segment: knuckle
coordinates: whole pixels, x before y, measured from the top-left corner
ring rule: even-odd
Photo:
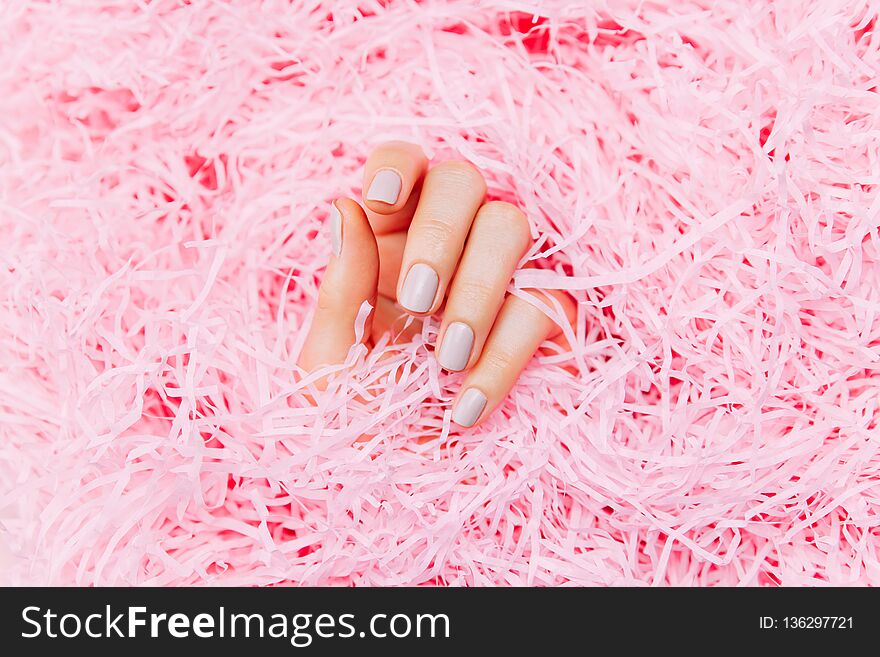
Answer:
[[[493,300],[498,296],[498,292],[492,284],[485,280],[477,278],[472,278],[464,282],[457,282],[449,296],[454,299],[457,307],[470,308],[481,308],[488,307]]]
[[[344,300],[345,296],[334,281],[325,281],[319,290],[317,301],[317,309],[324,311],[338,311],[343,304],[342,300]]]
[[[414,150],[416,149],[421,150],[415,143],[409,142],[401,140],[391,140],[383,143],[380,147],[381,148],[405,150]]]
[[[345,312],[355,307],[359,308],[363,300],[369,296],[369,290],[374,283],[368,276],[364,276],[357,280],[352,280],[352,276],[347,276],[342,272],[338,270],[327,272],[318,290],[316,306],[320,310],[335,313]]]
[[[487,229],[507,236],[514,240],[517,246],[525,248],[531,240],[531,232],[528,220],[524,212],[516,206],[508,202],[502,201],[491,201],[482,206],[475,220]]]
[[[322,291],[318,296],[317,305],[317,310],[330,312],[337,311],[339,308],[340,304],[336,297],[330,294],[327,294]]]
[[[491,215],[496,215],[504,217],[512,217],[518,215],[524,220],[525,216],[518,206],[506,201],[498,200],[492,200],[484,204],[483,211]]]
[[[533,325],[539,325],[547,320],[547,317],[542,310],[524,299],[512,294],[508,299],[513,313],[524,321],[528,322]],[[538,303],[553,306],[548,297],[541,290],[531,289],[522,290],[522,294],[533,298]]]
[[[455,229],[451,221],[441,217],[432,217],[419,223],[418,229],[420,238],[424,240],[426,244],[445,245],[452,240],[455,235]]]
[[[479,365],[480,367],[492,372],[501,373],[509,372],[517,367],[517,359],[515,355],[504,349],[500,349],[496,347],[485,351],[481,357]]]
[[[453,184],[467,188],[480,189],[484,194],[486,189],[486,184],[482,174],[476,166],[469,162],[461,160],[452,160],[440,163],[434,166],[431,171],[436,175],[441,175]]]
[[[381,143],[374,148],[371,154],[371,159],[379,158],[379,159],[396,156],[405,156],[413,159],[424,160],[425,156],[423,151],[419,145],[409,142],[398,140],[392,140]]]

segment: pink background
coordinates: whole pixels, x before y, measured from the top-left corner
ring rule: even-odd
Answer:
[[[845,1],[596,2],[575,11],[568,2],[368,2],[131,2],[127,0],[47,3],[21,0],[0,7],[0,324],[0,558],[7,583],[112,584],[766,585],[865,584],[880,581],[878,389],[880,358],[878,35],[874,33],[876,3]],[[492,193],[526,209],[548,269],[518,276],[516,284],[566,287],[580,302],[574,352],[536,359],[498,412],[477,431],[459,431],[448,420],[458,377],[440,373],[430,352],[436,322],[411,344],[353,356],[337,385],[312,404],[294,366],[330,247],[323,228],[330,198],[360,194],[360,166],[372,146],[388,137],[417,141],[433,157],[465,157],[483,168]]]

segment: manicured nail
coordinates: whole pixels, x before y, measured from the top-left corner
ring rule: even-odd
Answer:
[[[486,406],[487,400],[486,396],[481,392],[474,388],[470,388],[461,396],[452,414],[452,420],[461,426],[466,427],[470,427],[474,425]]]
[[[474,341],[474,332],[467,324],[460,322],[453,322],[447,327],[440,347],[438,351],[437,359],[442,368],[452,371],[459,371],[464,369],[469,360]]]
[[[366,200],[373,201],[381,201],[393,205],[397,202],[402,185],[401,177],[394,171],[389,169],[382,169],[376,173],[368,190]]]
[[[401,291],[399,304],[409,311],[418,313],[427,312],[432,306],[437,291],[439,280],[438,274],[429,266],[425,264],[419,263],[413,266],[408,273]]]
[[[336,257],[340,256],[342,248],[342,220],[341,213],[335,205],[335,203],[331,203],[330,215],[329,219],[330,227],[330,236],[333,253]]]

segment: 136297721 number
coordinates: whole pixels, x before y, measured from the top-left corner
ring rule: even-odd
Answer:
[[[782,618],[781,626],[787,629],[852,629],[853,625],[853,618],[840,616],[788,616]]]

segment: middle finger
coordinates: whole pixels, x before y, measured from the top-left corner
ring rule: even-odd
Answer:
[[[410,314],[423,315],[435,312],[442,303],[447,288],[454,273],[473,219],[485,196],[486,184],[479,170],[468,162],[448,161],[435,166],[426,174],[420,198],[407,237],[397,287],[397,300]]]

